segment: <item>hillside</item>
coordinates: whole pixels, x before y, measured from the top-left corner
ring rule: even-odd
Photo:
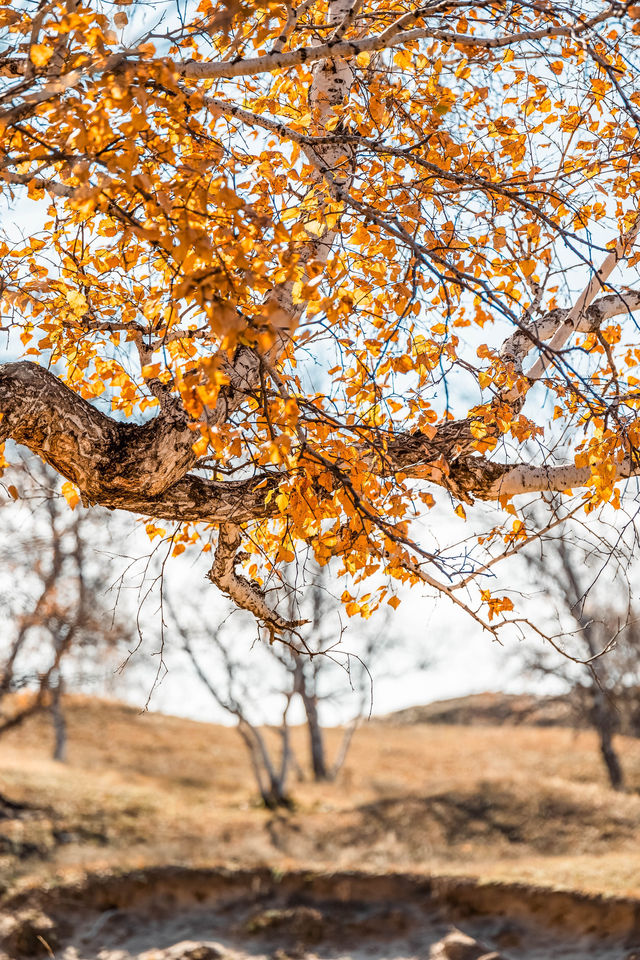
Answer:
[[[586,724],[578,703],[570,696],[550,696],[531,694],[510,694],[497,691],[464,696],[406,708],[387,715],[383,720],[394,725],[409,725],[420,723],[471,725],[522,725],[548,727],[553,726],[584,728]]]
[[[244,747],[234,729],[137,711],[120,704],[75,697],[66,702],[70,728],[69,763],[62,765],[50,760],[51,733],[46,718],[36,718],[0,739],[0,794],[23,809],[0,805],[0,872],[7,886],[29,877],[72,877],[85,868],[129,868],[168,863],[289,868],[396,870],[481,876],[485,879],[511,879],[621,894],[640,894],[640,784],[640,741],[620,737],[619,745],[631,792],[617,795],[606,786],[593,733],[553,727],[366,724],[357,734],[344,771],[336,783],[292,782],[295,810],[274,815],[258,807]],[[305,763],[304,730],[293,733],[297,757]],[[328,732],[335,749],[340,731]]]

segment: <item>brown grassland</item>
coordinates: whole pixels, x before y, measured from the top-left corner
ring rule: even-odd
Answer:
[[[485,880],[515,880],[594,892],[640,896],[640,741],[620,737],[619,746],[628,779],[628,792],[618,794],[607,788],[593,733],[560,728],[416,725],[369,722],[358,731],[344,769],[335,783],[320,784],[292,779],[293,811],[275,814],[259,808],[244,747],[234,729],[138,711],[121,704],[75,696],[66,700],[70,734],[68,764],[51,761],[51,732],[48,717],[36,717],[0,740],[0,793],[26,808],[13,813],[0,809],[0,873],[6,889],[30,881],[72,878],[86,869],[127,869],[165,863],[289,868],[391,870],[480,877]],[[303,767],[307,749],[302,728],[293,730],[293,743]],[[335,749],[340,731],[329,731],[329,742]]]

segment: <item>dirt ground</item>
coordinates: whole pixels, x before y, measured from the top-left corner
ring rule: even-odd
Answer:
[[[640,741],[618,738],[629,789],[621,794],[608,789],[592,733],[553,727],[370,723],[359,730],[343,771],[335,783],[313,784],[308,774],[292,781],[293,809],[274,813],[260,807],[242,743],[233,729],[136,711],[120,704],[75,697],[66,702],[70,733],[68,764],[50,760],[52,734],[46,717],[37,717],[0,740],[0,960],[45,957],[60,960],[490,960],[640,960]],[[294,748],[302,773],[307,769],[304,730],[294,730]],[[340,730],[329,731],[329,750],[338,750]]]
[[[159,868],[129,875],[94,877],[79,883],[25,892],[5,902],[0,913],[0,943],[11,960],[47,955],[69,960],[338,960],[584,960],[636,960],[640,943],[637,902],[537,890],[533,888],[392,875],[286,873]]]
[[[7,890],[30,879],[73,878],[87,869],[135,869],[156,864],[223,865],[234,867],[391,870],[480,877],[485,880],[522,881],[553,887],[640,897],[640,741],[620,737],[619,746],[630,789],[622,794],[608,789],[592,733],[557,728],[367,724],[358,732],[343,772],[335,783],[292,782],[294,810],[273,814],[259,807],[243,745],[234,729],[139,712],[123,705],[75,697],[67,703],[70,731],[68,764],[50,760],[51,732],[46,717],[38,717],[0,740],[0,794],[24,808],[0,810],[0,879]],[[295,730],[294,745],[301,765],[305,766],[306,746],[303,730]],[[329,731],[330,750],[337,749],[340,731]]]

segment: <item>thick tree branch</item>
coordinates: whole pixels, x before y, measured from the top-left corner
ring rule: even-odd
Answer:
[[[426,39],[487,50],[507,47],[519,42],[532,42],[537,40],[581,36],[599,23],[614,16],[613,9],[609,8],[590,20],[565,26],[548,26],[540,29],[507,34],[499,37],[486,37],[470,34],[462,34],[433,27],[420,27],[408,30],[403,29],[407,20],[419,20],[431,13],[427,7],[401,17],[375,37],[345,41],[339,36],[324,44],[228,62],[218,62],[190,61],[185,64],[173,64],[176,71],[186,78],[197,79],[232,78],[242,76],[248,76],[331,59],[351,59],[365,52],[375,52],[404,44]]]
[[[466,488],[475,497],[485,500],[496,500],[502,497],[509,498],[520,494],[557,491],[561,492],[588,486],[592,477],[591,466],[577,467],[574,463],[547,467],[521,463],[513,464],[495,463],[488,461],[481,457],[469,457],[460,460],[451,472],[451,481],[462,489]],[[640,475],[640,462],[635,458],[627,458],[617,467],[617,479],[623,479]]]
[[[640,228],[640,214],[637,214],[632,227],[619,239],[598,270],[594,271],[586,286],[551,337],[549,342],[526,373],[526,380],[531,384],[542,377],[553,360],[553,356],[561,350],[578,327],[585,313],[599,292],[603,290],[609,277],[620,261],[624,259],[636,241]],[[509,403],[517,402],[526,392],[527,387],[521,385],[513,388],[504,398]]]
[[[266,496],[278,486],[281,476],[267,473],[250,479],[220,482],[187,473],[195,460],[191,447],[192,433],[185,424],[184,415],[176,415],[174,420],[161,417],[141,426],[111,420],[65,386],[53,374],[31,363],[25,362],[0,367],[0,437],[26,445],[79,487],[85,501],[177,522],[199,522],[233,524],[233,535],[223,537],[221,552],[211,578],[230,594],[246,587],[235,575],[230,558],[231,543],[237,543],[237,525],[278,513]],[[491,500],[530,492],[560,490],[589,485],[592,470],[570,464],[548,467],[519,464],[496,463],[468,452],[474,440],[468,419],[442,425],[431,439],[420,433],[398,435],[388,445],[386,471],[399,471],[448,488],[461,497]],[[619,478],[640,474],[640,466],[629,459],[618,466]],[[260,620],[268,620],[263,606]]]
[[[570,311],[566,308],[556,308],[536,320],[529,321],[505,340],[500,350],[501,357],[505,360],[513,360],[519,367],[528,354],[543,341],[551,339],[558,330],[566,326]],[[622,292],[605,295],[594,302],[578,316],[572,329],[576,332],[585,333],[596,333],[603,323],[617,316],[630,314],[640,309],[640,292],[628,289]]]
[[[183,408],[178,398],[158,417],[142,425],[117,422],[102,414],[47,370],[31,362],[8,363],[0,369],[0,439],[12,438],[38,454],[62,474],[76,484],[90,502],[100,502],[107,496],[139,492],[144,477],[144,493],[149,497],[156,497],[185,475],[196,459],[192,447],[194,436]]]
[[[62,475],[77,485],[85,501],[171,521],[222,523],[232,520],[241,523],[274,511],[265,504],[266,495],[277,486],[278,478],[268,474],[245,480],[219,482],[188,474],[196,459],[192,449],[194,435],[177,398],[170,398],[174,410],[143,425],[130,424],[112,420],[64,385],[50,372],[32,363],[22,362],[0,366],[0,440],[11,439],[26,446],[49,463]]]

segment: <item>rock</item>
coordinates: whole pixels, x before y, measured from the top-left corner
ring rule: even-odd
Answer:
[[[0,946],[4,948],[9,955],[18,959],[43,956],[58,948],[59,944],[59,933],[52,919],[37,909],[29,909],[18,914],[2,925],[0,936]]]
[[[431,947],[430,960],[507,960],[500,954],[492,950],[485,945],[460,931],[456,930]]]
[[[248,920],[245,928],[248,933],[265,935],[276,934],[280,937],[284,934],[299,943],[315,943],[322,939],[325,933],[325,921],[323,915],[316,909],[309,907],[299,906],[285,909],[270,909],[262,911],[254,915]]]
[[[212,942],[193,941],[185,940],[164,949],[152,949],[139,955],[138,960],[222,960],[230,954],[219,944]]]
[[[299,948],[287,951],[280,949],[277,950],[271,955],[270,960],[304,960],[309,956],[303,948]]]

